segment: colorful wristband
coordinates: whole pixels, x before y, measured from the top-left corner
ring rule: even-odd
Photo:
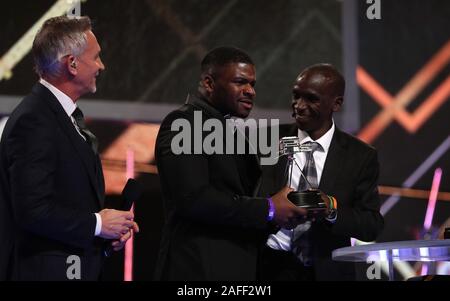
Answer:
[[[269,210],[267,219],[268,221],[272,221],[274,217],[275,212],[275,208],[271,197],[270,197],[268,198],[267,198],[269,206]]]
[[[327,217],[326,218],[328,221],[334,224],[336,222],[337,216],[337,200],[333,196],[329,196],[327,195],[329,202],[329,213]]]
[[[337,201],[335,197],[327,195],[327,196],[329,200],[329,209],[332,210],[337,210]]]
[[[333,200],[331,196],[327,195],[328,200],[329,202],[328,206],[329,210],[332,210],[333,208]]]

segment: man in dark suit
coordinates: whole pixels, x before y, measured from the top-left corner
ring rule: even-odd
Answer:
[[[351,237],[366,241],[374,240],[383,228],[383,219],[379,211],[380,204],[377,187],[379,169],[376,150],[354,137],[341,131],[335,125],[331,114],[340,110],[343,103],[345,84],[343,77],[333,66],[326,64],[318,64],[310,67],[301,72],[295,82],[292,92],[292,110],[296,123],[292,125],[284,125],[280,127],[280,137],[291,136],[298,136],[301,143],[315,144],[315,148],[310,157],[305,153],[295,154],[296,159],[303,171],[310,187],[321,190],[321,199],[327,206],[325,213],[303,223],[292,230],[282,229],[270,235],[266,243],[263,259],[262,278],[273,280],[354,280],[354,267],[350,264],[332,261],[331,254],[334,249],[349,246]],[[275,165],[264,168],[261,195],[267,195],[286,185],[284,174],[287,160],[285,156]],[[307,183],[298,168],[294,168],[292,186],[296,189],[303,183]],[[312,173],[310,165],[314,166]]]
[[[233,152],[209,152],[203,147],[205,140],[201,139],[213,133],[207,129],[207,122],[214,123],[216,129],[225,129],[227,125],[226,119],[230,116],[246,118],[252,109],[255,92],[254,88],[256,80],[254,63],[246,53],[239,49],[231,47],[219,47],[208,53],[202,61],[202,71],[198,94],[190,96],[185,105],[169,114],[162,122],[156,144],[156,159],[165,202],[165,222],[155,276],[157,280],[255,280],[257,272],[257,252],[264,239],[264,235],[271,222],[290,228],[298,223],[297,219],[306,213],[288,201],[286,195],[292,190],[284,187],[270,199],[255,197],[260,175],[260,171],[257,156],[249,153],[238,155]],[[179,141],[177,136],[186,131],[186,139],[181,144],[185,151],[179,152],[176,148]],[[218,140],[228,142],[225,135],[219,131]],[[181,132],[179,125],[185,125]]]
[[[0,145],[0,156],[1,164],[0,175],[1,219],[7,221],[0,230],[2,245],[0,256],[0,278],[16,280],[98,280],[102,268],[104,239],[114,239],[113,246],[118,251],[131,235],[131,229],[138,230],[132,213],[108,209],[102,209],[104,205],[104,182],[101,164],[97,151],[97,139],[85,126],[83,116],[76,102],[82,95],[96,90],[96,77],[104,67],[99,55],[100,47],[92,31],[89,18],[70,19],[66,17],[56,17],[46,21],[36,36],[33,45],[33,54],[39,81],[11,114],[4,129]]]

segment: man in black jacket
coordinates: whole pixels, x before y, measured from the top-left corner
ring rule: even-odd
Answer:
[[[70,19],[66,17],[56,17],[46,21],[34,40],[33,48],[36,70],[40,77],[39,81],[11,114],[4,129],[0,145],[0,188],[1,218],[0,239],[3,245],[0,249],[0,280],[98,280],[102,268],[104,239],[114,239],[113,248],[119,251],[131,234],[131,229],[138,230],[131,212],[104,209],[104,182],[101,164],[97,151],[97,138],[85,127],[83,115],[75,103],[82,95],[96,90],[96,76],[105,68],[100,58],[100,47],[92,31],[89,18]]]
[[[252,109],[255,92],[256,77],[254,64],[248,55],[241,50],[231,47],[219,47],[208,53],[202,62],[202,72],[198,94],[190,96],[186,104],[168,115],[161,124],[156,143],[156,157],[164,198],[166,220],[162,238],[158,263],[155,275],[158,280],[256,280],[258,251],[263,242],[265,232],[272,222],[288,228],[294,227],[305,212],[288,201],[286,195],[292,190],[284,187],[270,199],[255,197],[260,175],[260,170],[257,156],[249,153],[238,155],[234,153],[209,152],[202,147],[204,141],[200,138],[212,133],[206,129],[208,123],[224,130],[227,126],[226,119],[230,116],[246,118]],[[186,140],[179,143],[180,125],[188,127]],[[222,131],[218,140],[228,141]],[[183,152],[175,149],[180,143]],[[240,133],[235,132],[231,139]]]
[[[266,243],[263,260],[263,278],[270,280],[354,280],[354,265],[332,261],[331,254],[334,249],[349,246],[351,237],[366,241],[374,240],[383,228],[383,218],[379,212],[380,204],[377,187],[379,168],[376,150],[354,137],[341,131],[335,126],[332,115],[339,110],[344,100],[345,81],[342,76],[333,66],[326,64],[318,64],[307,68],[299,74],[294,84],[292,92],[292,109],[296,124],[280,126],[280,137],[291,136],[298,136],[301,143],[307,143],[316,145],[311,157],[306,153],[296,153],[296,159],[308,182],[307,188],[320,189],[322,200],[327,206],[325,214],[301,224],[294,229],[282,229],[270,235]],[[284,175],[286,160],[285,156],[275,165],[264,168],[260,195],[268,195],[287,184]],[[298,168],[294,168],[292,186],[296,189],[306,183]]]

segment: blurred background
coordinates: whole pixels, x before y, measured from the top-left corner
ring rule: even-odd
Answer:
[[[450,0],[277,0],[273,1],[243,0],[84,0],[70,12],[88,15],[93,21],[93,29],[102,48],[101,57],[107,69],[97,78],[97,93],[86,96],[78,102],[88,119],[88,126],[99,138],[107,192],[107,204],[114,206],[120,199],[120,193],[128,177],[135,177],[145,189],[144,196],[135,203],[136,218],[142,230],[134,239],[134,249],[114,255],[106,264],[105,280],[124,280],[124,261],[134,264],[127,266],[126,279],[151,280],[157,256],[161,230],[164,221],[162,200],[157,170],[154,164],[154,146],[159,124],[168,112],[182,105],[189,91],[195,91],[198,83],[200,61],[210,49],[223,45],[234,45],[247,51],[255,61],[257,73],[256,106],[250,118],[279,118],[281,123],[292,123],[290,115],[291,87],[298,73],[309,65],[321,62],[333,63],[346,77],[347,89],[343,110],[335,118],[337,125],[377,148],[381,167],[379,183],[386,228],[377,242],[437,238],[446,226],[450,227],[450,105]],[[30,49],[36,31],[45,19],[66,13],[73,5],[70,0],[28,0],[24,1],[3,1],[0,10],[0,134],[9,114],[38,79],[34,72]],[[405,279],[424,272],[422,263],[396,264],[396,278]],[[449,263],[442,262],[429,267],[441,274],[450,274]]]

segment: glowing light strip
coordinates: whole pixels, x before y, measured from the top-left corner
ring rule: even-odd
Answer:
[[[426,275],[427,275],[428,271],[428,265],[426,263],[422,263],[421,276]]]
[[[359,138],[369,143],[376,139],[391,122],[394,117],[404,128],[410,132],[415,132],[447,99],[450,92],[450,77],[447,78],[430,97],[428,97],[416,111],[413,116],[404,110],[404,109],[424,87],[430,81],[436,76],[439,71],[447,65],[450,60],[450,39],[432,58],[401,90],[394,98],[380,85],[361,67],[357,68],[356,73],[358,84],[377,102],[385,109],[381,111],[357,134]]]
[[[433,179],[431,191],[427,208],[424,224],[424,228],[427,232],[431,227],[434,213],[436,204],[437,196],[439,189],[441,179],[442,175],[442,169],[438,167],[435,171]]]
[[[444,82],[440,84],[438,88],[418,107],[408,122],[405,127],[410,133],[415,133],[430,117],[437,109],[447,101],[450,95],[450,76],[448,76]]]
[[[378,186],[379,194],[382,195],[388,195],[397,194],[403,197],[413,198],[420,199],[428,199],[431,191],[427,190],[423,190],[407,188],[387,186]],[[438,192],[437,196],[437,200],[442,201],[450,201],[450,192]]]
[[[413,173],[403,184],[403,186],[409,188],[414,185],[421,176],[444,154],[445,154],[450,147],[450,135],[441,144]],[[400,261],[394,261],[394,266],[402,275],[406,279],[415,276],[415,272],[408,263]],[[398,194],[394,194],[386,200],[380,208],[380,212],[384,217],[390,209],[399,201],[400,195]],[[387,263],[381,265],[384,273],[388,273]],[[359,240],[355,240],[355,243],[358,244]]]
[[[48,18],[59,16],[68,12],[73,9],[77,2],[73,0],[58,0],[26,33],[8,50],[0,60],[0,82],[3,78],[8,80],[12,75],[12,70],[28,53],[31,49],[34,38],[36,34],[39,29]]]
[[[439,72],[449,63],[450,59],[450,40],[448,40],[444,46],[440,49],[438,51],[424,67],[419,70],[416,74],[401,90],[397,95],[397,103],[391,104],[390,110],[395,111],[398,107],[402,107],[410,103],[413,99],[437,74]]]
[[[149,172],[156,173],[156,166],[145,166],[135,162],[149,162],[154,161],[154,148],[159,127],[159,125],[144,123],[131,123],[107,148],[102,154],[102,158],[108,160],[108,168],[105,172],[105,179],[106,183],[105,188],[107,194],[120,194],[127,180],[124,176],[126,167],[126,161],[127,151],[131,148],[134,152],[134,161],[133,168],[135,177],[136,172],[145,170]]]
[[[415,133],[447,99],[450,94],[450,76],[448,76],[428,98],[422,102],[422,103],[412,115],[402,108],[397,109],[393,116],[405,129],[411,133]],[[360,65],[357,69],[357,76],[359,85],[367,92],[369,96],[387,110],[391,106],[393,102],[398,100],[394,98],[381,87]],[[385,124],[380,121],[380,112],[366,127],[359,133],[359,137],[368,143],[374,140],[388,124]]]
[[[425,262],[430,261],[429,255],[429,251],[428,248],[420,248],[419,251],[419,253],[421,257],[422,267],[420,276],[421,275],[426,275],[428,271],[428,264]]]
[[[125,246],[124,265],[124,281],[133,281],[133,247],[134,235],[132,234],[131,238],[127,242]],[[130,149],[127,150],[126,165],[126,179],[134,178],[134,151]],[[134,212],[134,203],[130,211]]]
[[[117,171],[122,171],[126,169],[126,161],[121,160],[103,159],[102,160],[102,165],[104,169],[112,170]],[[158,174],[157,166],[152,164],[135,162],[134,167],[135,173],[157,174]],[[428,198],[428,193],[427,193],[425,198]]]
[[[450,148],[450,136],[448,136],[439,146],[405,181],[401,186],[408,188],[412,187],[424,173],[428,171],[436,161],[440,159]],[[400,195],[398,194],[394,194],[386,200],[381,207],[380,211],[383,216],[386,215],[389,210],[399,201]]]

